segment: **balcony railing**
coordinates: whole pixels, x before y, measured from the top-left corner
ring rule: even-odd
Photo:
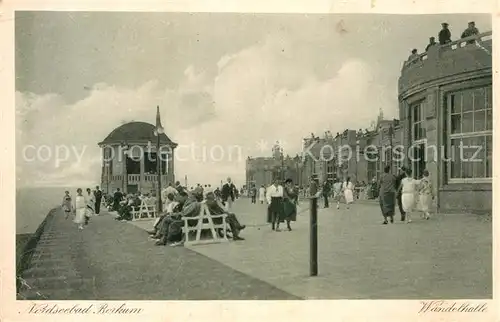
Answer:
[[[139,174],[129,174],[127,178],[129,184],[132,184],[141,182],[141,175]],[[148,175],[144,175],[144,181],[147,182],[157,182],[158,175],[154,174],[146,174]],[[111,181],[123,181],[124,177],[123,175],[113,175],[109,177]],[[162,180],[165,181],[167,177],[167,175],[162,175]]]
[[[487,32],[453,41],[449,43],[443,45],[435,44],[436,47],[440,52],[444,51],[455,50],[468,46],[473,45],[477,45],[481,46],[484,44],[489,47],[491,47],[492,31]],[[410,61],[405,61],[403,65],[403,69],[410,68],[418,62],[422,62],[428,59],[428,52],[423,52],[425,53],[420,54],[416,57]],[[475,43],[467,43],[472,41]]]
[[[128,177],[128,182],[131,183],[135,183],[140,182],[141,178],[140,174],[129,174]]]

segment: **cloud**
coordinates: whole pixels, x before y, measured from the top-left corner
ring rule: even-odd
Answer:
[[[94,84],[86,98],[73,104],[67,104],[61,96],[53,94],[37,95],[30,93],[16,93],[18,164],[19,185],[30,185],[41,180],[50,183],[65,182],[69,185],[92,181],[99,183],[101,167],[97,143],[121,123],[134,120],[154,123],[157,104],[161,107],[162,121],[168,135],[182,146],[178,153],[181,159],[175,162],[177,179],[182,179],[187,175],[191,183],[197,182],[215,184],[229,175],[239,184],[244,184],[246,156],[270,155],[271,151],[259,151],[257,142],[268,140],[270,149],[276,140],[286,141],[288,153],[294,154],[300,151],[302,138],[312,132],[319,133],[329,130],[335,133],[350,128],[368,127],[382,107],[386,116],[395,116],[397,109],[396,89],[386,87],[376,81],[377,70],[360,59],[350,58],[338,63],[339,68],[327,79],[317,77],[307,60],[314,57],[293,55],[302,45],[272,34],[262,42],[219,59],[217,76],[210,78],[204,71],[197,71],[192,65],[187,68],[177,88],[164,88],[154,79],[136,88],[125,88],[104,84]],[[51,162],[28,162],[23,160],[22,148],[28,145],[65,145],[76,148],[71,157],[57,167]],[[76,155],[83,151],[83,157],[78,164]]]

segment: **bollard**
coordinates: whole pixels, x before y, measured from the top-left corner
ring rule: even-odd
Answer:
[[[318,241],[317,220],[317,215],[318,199],[315,195],[310,198],[310,276],[318,276]]]

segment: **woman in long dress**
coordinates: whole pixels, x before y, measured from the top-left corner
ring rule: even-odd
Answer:
[[[81,230],[84,228],[83,226],[85,222],[86,213],[87,209],[87,206],[85,198],[82,194],[82,190],[83,189],[79,188],[77,190],[77,194],[75,198],[74,210],[75,214],[74,222],[77,224],[79,229]]]
[[[290,223],[292,221],[296,221],[297,210],[298,196],[298,192],[295,188],[291,179],[287,179],[285,182],[285,186],[283,192],[283,203],[284,211],[282,212],[283,216],[280,221],[286,221],[288,231],[292,230]]]
[[[391,168],[388,164],[384,168],[384,173],[381,177],[379,187],[380,187],[379,194],[379,201],[384,220],[383,224],[388,224],[388,220],[389,218],[391,223],[394,223],[395,201],[396,196],[395,193],[395,187],[396,179],[394,175],[390,173]]]
[[[95,212],[94,208],[95,206],[95,199],[93,194],[90,188],[88,188],[86,189],[87,195],[85,199],[87,208],[85,219],[85,225],[88,225],[88,223],[90,219]]]
[[[349,209],[349,205],[353,203],[354,199],[353,194],[354,185],[353,184],[350,180],[350,177],[347,177],[345,182],[343,183],[342,188],[344,195],[347,207],[347,209]]]
[[[430,207],[431,203],[434,198],[434,193],[431,181],[429,177],[429,171],[424,169],[423,173],[423,177],[420,181],[419,190],[418,188],[419,194],[419,203],[420,209],[423,213],[426,220],[430,219]]]
[[[402,179],[401,184],[399,190],[401,190],[401,198],[403,211],[406,213],[406,217],[407,223],[411,223],[411,214],[415,209],[416,198],[417,188],[421,181],[416,180],[411,177],[412,172],[411,169],[406,169],[406,177]]]

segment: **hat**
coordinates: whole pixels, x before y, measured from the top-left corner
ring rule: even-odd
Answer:
[[[442,26],[448,26],[449,24],[445,22],[444,23],[443,21]]]

